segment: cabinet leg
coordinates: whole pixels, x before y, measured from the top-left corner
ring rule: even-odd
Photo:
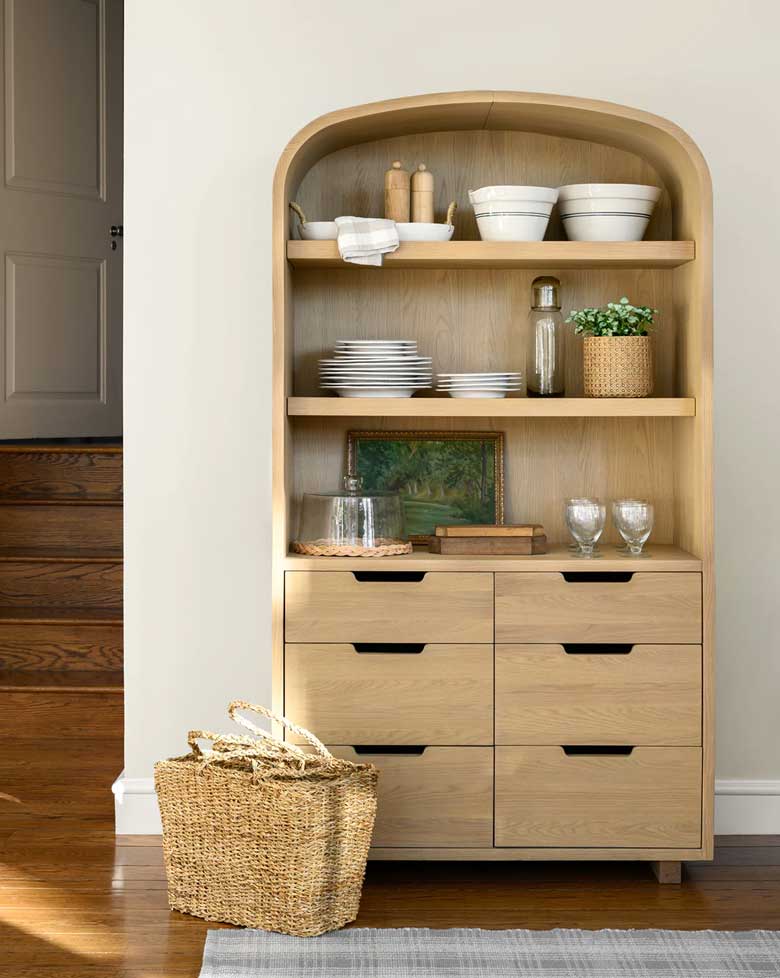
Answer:
[[[653,871],[659,884],[681,884],[681,862],[677,861],[653,861],[651,864]]]

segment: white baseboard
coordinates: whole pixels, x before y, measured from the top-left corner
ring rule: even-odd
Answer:
[[[126,778],[123,772],[112,785],[115,804],[115,831],[117,835],[160,835],[162,830],[153,778]]]
[[[759,780],[721,779],[716,781],[715,830],[716,835],[780,835],[780,780]],[[126,778],[122,774],[112,786],[115,798],[116,833],[120,835],[154,835],[162,832],[153,778]]]
[[[780,780],[715,779],[715,834],[720,835],[775,835],[780,834]]]

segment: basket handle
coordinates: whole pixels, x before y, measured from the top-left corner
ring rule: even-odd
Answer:
[[[187,737],[187,741],[192,753],[201,758],[205,755],[197,741],[200,739],[209,740],[214,742],[219,738],[218,734],[210,731],[202,730],[189,730]]]
[[[294,212],[298,217],[302,225],[306,225],[307,221],[304,213],[300,205],[296,202],[289,202],[289,206]]]
[[[256,735],[272,742],[283,749],[304,756],[302,751],[293,745],[279,740],[257,726],[245,717],[237,713],[238,710],[249,710],[267,718],[303,738],[322,757],[328,760],[334,760],[333,756],[319,739],[314,736],[310,731],[293,723],[286,718],[274,713],[265,707],[240,700],[236,700],[231,702],[228,708],[228,715],[233,721],[249,730]]]

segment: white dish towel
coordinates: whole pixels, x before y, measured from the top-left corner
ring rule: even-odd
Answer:
[[[382,266],[383,254],[395,251],[399,245],[398,232],[394,221],[386,219],[364,218],[345,216],[334,219],[338,229],[337,242],[340,254],[344,261],[362,265]]]

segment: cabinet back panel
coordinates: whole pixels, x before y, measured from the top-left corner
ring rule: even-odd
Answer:
[[[563,518],[563,501],[570,496],[595,495],[607,501],[620,497],[647,498],[656,505],[656,522],[652,537],[653,543],[675,543],[674,506],[673,439],[674,419],[585,419],[581,420],[453,419],[448,420],[382,419],[321,419],[297,418],[293,427],[292,527],[295,534],[302,492],[339,487],[345,466],[347,431],[352,430],[380,430],[503,431],[505,435],[505,522],[542,522],[550,542],[570,539]],[[602,540],[615,542],[618,538],[609,515]]]
[[[525,354],[532,281],[542,270],[410,270],[344,268],[295,270],[293,392],[300,396],[319,396],[318,359],[331,356],[337,339],[416,339],[420,355],[433,357],[433,372],[525,370]],[[543,273],[556,275],[561,281],[560,295],[564,319],[572,309],[601,305],[627,295],[634,303],[660,309],[654,340],[655,356],[655,395],[672,396],[687,392],[675,388],[676,337],[672,270],[625,270],[605,269],[556,271],[553,267]],[[582,339],[567,325],[566,392],[568,396],[582,396]]]
[[[636,155],[597,143],[528,132],[476,130],[472,131],[421,133],[353,145],[322,158],[305,176],[296,195],[309,220],[330,220],[339,215],[384,216],[384,174],[393,160],[400,159],[410,172],[422,161],[435,176],[435,217],[443,222],[449,202],[456,199],[459,209],[455,221],[457,239],[478,240],[479,235],[467,192],[484,186],[513,184],[556,187],[561,185],[590,182],[638,183],[664,186],[654,168]],[[651,241],[673,238],[669,193],[662,193],[645,237]],[[546,235],[548,239],[565,240],[556,207]]]

